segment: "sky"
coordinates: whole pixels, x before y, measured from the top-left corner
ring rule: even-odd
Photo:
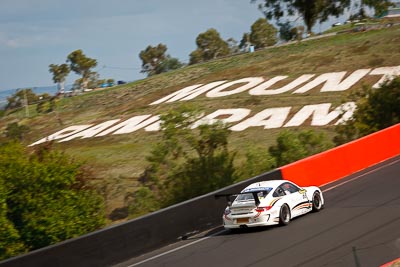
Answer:
[[[141,61],[137,55],[149,45],[155,46],[162,42],[168,48],[167,53],[185,63],[189,62],[189,54],[196,49],[195,39],[201,33],[214,27],[225,41],[231,37],[240,42],[244,32],[250,32],[251,25],[259,18],[264,17],[256,3],[250,3],[250,0],[203,0],[199,1],[177,0],[67,0],[1,0],[0,5],[0,91],[9,89],[28,88],[53,85],[52,76],[48,70],[48,65],[65,63],[68,54],[81,48],[86,56],[96,59],[98,63],[96,70],[102,79],[112,78],[116,80],[132,81],[145,78],[141,71]],[[71,84],[79,77],[71,73],[67,78],[66,84]]]

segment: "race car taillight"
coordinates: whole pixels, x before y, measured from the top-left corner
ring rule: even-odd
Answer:
[[[231,212],[230,208],[228,207],[227,207],[224,212],[224,215],[229,215]]]
[[[261,212],[270,210],[272,207],[273,206],[267,206],[265,207],[258,207],[254,210],[256,210],[256,212]]]

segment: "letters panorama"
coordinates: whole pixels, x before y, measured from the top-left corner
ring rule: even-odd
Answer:
[[[151,105],[192,100],[201,95],[211,98],[218,98],[246,92],[253,96],[270,96],[290,92],[294,94],[303,94],[321,85],[320,93],[329,92],[338,92],[347,90],[367,76],[377,76],[379,80],[371,87],[376,89],[385,81],[389,81],[400,74],[400,66],[382,67],[372,69],[360,69],[348,74],[346,71],[326,73],[318,75],[312,74],[304,74],[283,86],[278,88],[274,87],[275,84],[288,78],[288,76],[278,76],[268,79],[261,77],[250,77],[232,81],[217,81],[206,84],[199,84],[186,87],[149,104]],[[313,104],[303,106],[297,113],[289,116],[292,107],[278,107],[265,109],[255,114],[248,108],[235,108],[219,109],[202,117],[192,125],[193,129],[201,124],[214,122],[220,120],[225,123],[230,123],[232,131],[243,131],[251,127],[260,127],[267,129],[294,127],[302,125],[309,119],[311,126],[324,126],[330,124],[336,125],[342,123],[351,118],[356,107],[355,102],[348,102],[333,108],[331,103]],[[53,140],[60,142],[66,142],[74,139],[100,137],[110,135],[128,134],[141,129],[145,131],[160,131],[159,115],[146,114],[132,117],[124,121],[117,119],[106,121],[96,125],[90,124],[70,126],[35,142],[31,146]]]

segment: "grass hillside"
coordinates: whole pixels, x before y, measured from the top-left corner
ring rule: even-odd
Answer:
[[[388,28],[354,33],[344,33],[324,38],[306,41],[235,56],[192,66],[113,88],[90,92],[75,97],[60,99],[57,104],[57,111],[44,115],[37,115],[34,107],[30,106],[30,116],[25,118],[25,112],[20,111],[9,114],[1,119],[0,126],[3,131],[7,124],[16,121],[29,126],[31,130],[26,139],[29,144],[69,126],[81,124],[94,124],[113,119],[127,119],[136,115],[157,114],[177,106],[178,102],[153,105],[148,104],[187,86],[201,83],[205,84],[215,81],[224,80],[233,81],[241,78],[262,76],[266,78],[271,78],[281,74],[291,77],[274,86],[284,85],[304,74],[319,74],[338,71],[347,71],[348,74],[358,69],[400,65],[400,25]],[[75,140],[54,145],[78,159],[87,162],[92,168],[96,183],[103,186],[108,195],[108,207],[109,211],[122,205],[122,199],[125,193],[133,190],[136,185],[136,179],[142,172],[146,164],[145,158],[148,154],[152,145],[160,136],[160,132],[147,132],[140,130],[133,133]],[[208,98],[203,94],[187,102],[197,106],[208,114],[218,109],[227,108],[247,108],[252,110],[252,115],[266,108],[291,106],[294,113],[306,104],[331,103],[336,106],[346,99],[351,91],[363,84],[360,82],[350,90],[342,92],[320,92],[319,87],[304,94],[294,94],[290,92],[273,96],[251,96],[247,92],[219,98]],[[280,129],[265,130],[261,127],[253,127],[245,131],[231,133],[230,147],[239,151],[239,158],[250,147],[268,147],[273,144]],[[325,132],[330,137],[334,136],[333,126],[311,128]],[[378,81],[379,76],[367,76],[361,82],[372,84]]]

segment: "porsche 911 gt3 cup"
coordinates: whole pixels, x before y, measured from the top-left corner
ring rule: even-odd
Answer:
[[[226,229],[242,228],[259,226],[276,225],[276,224],[287,225],[292,218],[305,214],[312,211],[320,211],[324,206],[324,200],[322,192],[317,186],[311,186],[302,188],[292,182],[285,180],[273,180],[254,183],[246,187],[240,194],[232,195],[236,197],[233,202],[228,204],[223,215],[223,224]]]

